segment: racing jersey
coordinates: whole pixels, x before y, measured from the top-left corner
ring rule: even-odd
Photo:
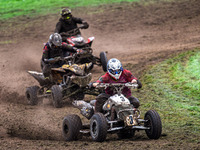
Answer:
[[[58,23],[56,25],[55,31],[53,32],[57,33],[60,33],[69,31],[78,27],[77,24],[82,24],[83,20],[83,19],[75,17],[72,17],[72,19],[70,23],[66,22],[61,18],[60,18]],[[79,33],[80,35],[80,30]]]
[[[128,70],[124,69],[119,79],[117,80],[116,80],[110,76],[108,72],[104,75],[99,78],[96,82],[99,83],[124,83],[131,82],[133,79],[138,80],[136,77],[134,77],[132,73]],[[127,87],[126,87],[122,90],[122,94],[126,96],[127,98],[131,96],[131,90]],[[112,95],[114,94],[112,90],[108,88],[105,90],[106,94]]]

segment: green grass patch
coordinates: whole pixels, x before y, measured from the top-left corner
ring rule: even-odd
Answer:
[[[111,4],[115,4],[123,2],[137,2],[143,5],[147,5],[156,3],[161,2],[165,2],[182,1],[180,0],[159,0],[161,1],[153,0],[146,1],[140,0],[0,0],[0,20],[5,20],[11,18],[22,16],[31,17],[41,15],[53,14],[57,13],[64,7],[74,8],[79,7],[87,7]]]
[[[92,6],[96,6],[104,4],[109,4],[122,2],[137,2],[141,0],[33,0],[0,0],[0,19],[7,19],[19,16],[32,16],[39,15],[43,14],[44,15],[52,13],[56,13],[61,10],[59,9],[62,7],[68,7],[72,8],[79,7]]]
[[[6,41],[0,41],[0,44],[7,44],[16,43],[16,41],[8,40]]]
[[[136,91],[136,95],[140,100],[141,104],[141,108],[145,112],[150,109],[154,109],[158,111],[161,117],[163,124],[163,132],[171,134],[177,134],[177,136],[188,135],[189,132],[189,140],[193,141],[192,136],[196,136],[200,137],[200,95],[199,91],[200,85],[200,49],[195,49],[181,54],[171,59],[169,59],[153,67],[142,76],[140,80],[142,81],[143,87],[138,94]]]

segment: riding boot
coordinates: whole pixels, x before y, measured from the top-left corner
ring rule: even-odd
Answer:
[[[140,102],[139,101],[136,97],[131,96],[128,98],[131,104],[136,108],[138,108],[140,106]]]

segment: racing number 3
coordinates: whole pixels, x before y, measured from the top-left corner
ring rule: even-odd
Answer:
[[[132,115],[129,116],[130,123],[132,126],[133,122],[133,118]]]

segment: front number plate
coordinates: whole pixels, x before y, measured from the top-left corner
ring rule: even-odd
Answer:
[[[130,115],[126,117],[126,122],[127,126],[130,126],[137,125],[137,123],[136,118],[132,115]]]

